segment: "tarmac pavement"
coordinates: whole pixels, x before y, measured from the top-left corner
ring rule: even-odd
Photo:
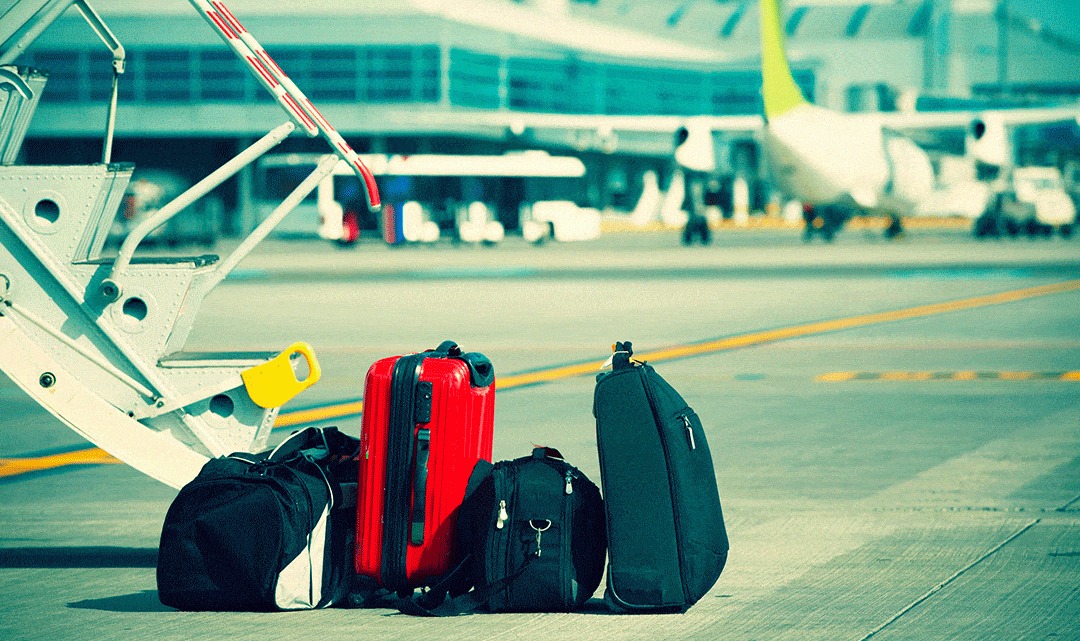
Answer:
[[[885,244],[876,234],[848,231],[830,245],[801,243],[797,231],[765,230],[718,234],[713,246],[681,248],[673,234],[618,234],[589,243],[532,247],[511,239],[497,247],[388,248],[369,242],[345,251],[320,242],[265,242],[205,303],[187,349],[281,349],[301,338],[313,343],[325,377],[284,411],[361,397],[364,371],[378,357],[435,346],[446,337],[491,357],[499,377],[603,358],[614,340],[633,340],[639,353],[696,345],[693,355],[654,363],[702,417],[713,454],[732,548],[728,565],[713,590],[684,615],[608,615],[597,598],[582,613],[478,615],[436,620],[407,617],[388,610],[340,610],[271,614],[175,612],[157,602],[154,573],[161,522],[174,491],[120,464],[68,466],[33,475],[0,478],[0,639],[535,639],[1080,639],[1080,374],[1080,269],[1080,241],[978,242],[959,230],[914,230],[903,243]],[[552,445],[599,483],[591,407],[593,379],[587,374],[501,390],[496,407],[495,458],[522,456],[535,444]],[[0,458],[26,457],[86,445],[0,377]],[[953,305],[908,317],[892,312],[979,298],[978,306]],[[1012,301],[999,295],[1046,285],[1059,288]],[[356,434],[360,419],[349,414],[330,421]],[[814,323],[862,317],[847,326]],[[777,331],[804,328],[791,339]]]

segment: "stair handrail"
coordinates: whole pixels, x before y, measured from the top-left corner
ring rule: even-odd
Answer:
[[[356,153],[329,122],[226,6],[218,0],[188,0],[218,33],[240,59],[310,138],[321,134],[336,154],[349,165],[364,186],[368,208],[377,213],[382,205],[374,177]]]
[[[184,192],[134,228],[122,244],[108,275],[99,286],[99,293],[106,302],[117,301],[122,295],[122,276],[129,266],[137,247],[151,232],[272,148],[298,127],[310,137],[321,135],[328,143],[336,156],[346,162],[364,186],[367,205],[371,211],[378,212],[382,206],[375,178],[358,155],[330,123],[224,4],[216,0],[188,0],[191,4],[215,30],[259,82],[267,89],[290,118],[291,122],[278,127],[214,172]],[[244,242],[245,254],[267,235],[269,229],[261,224]],[[289,212],[273,217],[276,224]],[[59,0],[83,4],[87,0]]]

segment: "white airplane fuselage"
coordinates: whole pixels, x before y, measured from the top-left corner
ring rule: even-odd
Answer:
[[[842,114],[807,102],[769,120],[763,132],[764,154],[778,186],[789,195],[812,205],[846,205],[866,210],[907,216],[914,211],[916,203],[929,195],[934,188],[934,174],[928,155],[910,140],[896,133],[885,130],[874,120],[857,115]]]

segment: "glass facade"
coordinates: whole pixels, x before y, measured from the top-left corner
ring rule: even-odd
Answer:
[[[497,109],[503,106],[500,91],[502,83],[501,76],[503,68],[502,59],[496,55],[480,53],[454,48],[450,50],[449,85],[449,98],[451,103],[459,106],[486,109]]]
[[[574,58],[505,57],[452,47],[448,53],[446,102],[454,106],[484,109],[505,108],[530,112],[641,115],[754,114],[760,112],[760,73],[755,70],[691,70],[581,60]],[[271,47],[273,58],[313,100],[332,103],[438,103],[442,101],[442,54],[437,45]],[[127,69],[120,83],[120,100],[130,103],[161,104],[270,102],[271,97],[229,51],[219,48],[136,48],[128,51]],[[49,70],[50,75],[43,101],[56,103],[97,103],[108,97],[112,61],[106,52],[87,50],[44,50],[29,53],[18,62]],[[816,76],[812,70],[796,69],[796,81],[812,101]]]

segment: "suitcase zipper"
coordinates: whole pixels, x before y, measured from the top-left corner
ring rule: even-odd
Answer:
[[[572,483],[573,477],[572,468],[567,468],[565,476],[565,492],[566,496],[563,500],[563,510],[561,528],[560,553],[559,566],[562,570],[561,582],[565,590],[563,599],[567,611],[573,610],[575,604],[576,596],[573,583],[574,579],[573,574],[572,552],[570,542],[574,532],[573,513],[573,500],[570,496],[573,491]]]
[[[490,575],[486,577],[489,583],[499,582],[509,575],[511,564],[511,528],[505,528],[506,523],[510,520],[509,511],[513,506],[510,489],[513,485],[512,479],[507,478],[511,471],[507,468],[502,468],[493,474],[496,498],[499,498],[499,509],[495,527],[496,531],[492,536],[491,550],[493,557],[488,565]],[[508,584],[504,589],[491,595],[488,602],[493,609],[508,603],[510,597]],[[502,599],[500,604],[496,599]]]
[[[691,423],[687,415],[682,415],[678,417],[681,418],[684,423],[687,432],[689,444],[691,450],[695,450],[696,446]]]
[[[391,378],[391,403],[387,439],[387,449],[382,550],[382,578],[384,587],[393,591],[405,589],[408,585],[407,569],[408,531],[411,521],[410,502],[411,496],[412,446],[415,434],[414,412],[415,408],[415,388],[419,379],[425,354],[403,356],[395,364]]]
[[[509,518],[506,508],[506,500],[499,500],[499,511],[497,520],[495,525],[496,529],[503,529],[505,523]]]

